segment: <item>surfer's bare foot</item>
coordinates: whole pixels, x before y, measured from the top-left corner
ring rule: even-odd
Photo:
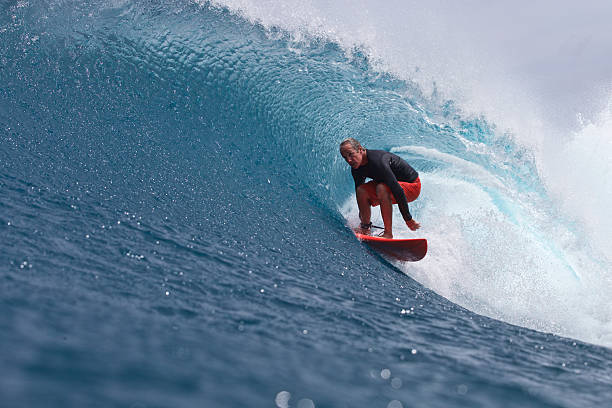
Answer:
[[[362,223],[361,222],[360,227],[356,228],[355,231],[360,234],[365,235],[370,235],[371,233],[371,227],[372,223],[365,223],[367,224]]]
[[[386,232],[385,230],[381,236],[381,237],[389,239],[392,239],[393,237],[393,236],[392,232]]]
[[[420,228],[420,224],[418,223],[413,219],[410,219],[412,220],[406,222],[406,225],[413,231],[415,231]]]

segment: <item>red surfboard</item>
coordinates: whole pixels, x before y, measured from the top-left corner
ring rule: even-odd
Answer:
[[[427,240],[423,238],[417,239],[391,239],[375,236],[365,235],[355,232],[356,237],[381,253],[402,261],[409,261],[411,262],[418,261],[424,258],[427,252]]]

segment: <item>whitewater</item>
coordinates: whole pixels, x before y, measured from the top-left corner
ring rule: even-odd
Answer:
[[[612,157],[612,79],[605,68],[612,40],[606,27],[611,8],[598,3],[562,8],[545,2],[523,9],[474,1],[462,6],[445,3],[316,1],[178,0],[161,3],[142,0],[21,2],[4,0],[0,10],[0,202],[1,356],[5,373],[0,380],[0,392],[7,406],[259,406],[296,407],[600,406],[611,398],[612,295],[610,222]],[[354,136],[369,148],[390,150],[418,169],[424,190],[410,208],[430,246],[426,259],[416,263],[398,263],[380,256],[355,240],[350,229],[358,219],[350,170],[338,152],[338,142]],[[415,236],[396,222],[396,237]]]

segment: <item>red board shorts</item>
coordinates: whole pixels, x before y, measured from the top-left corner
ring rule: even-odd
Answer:
[[[420,194],[421,189],[421,185],[420,178],[417,177],[413,183],[399,181],[398,182],[404,191],[407,201],[407,202],[411,202],[417,199]],[[380,201],[376,193],[376,187],[379,182],[372,180],[362,185],[363,189],[364,187],[372,199],[372,206],[378,206]],[[398,204],[392,192],[391,195],[393,204]]]

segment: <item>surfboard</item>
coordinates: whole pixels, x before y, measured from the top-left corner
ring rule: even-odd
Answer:
[[[374,249],[383,254],[401,261],[406,261],[413,262],[418,261],[424,258],[427,252],[427,240],[423,238],[413,239],[390,239],[381,237],[366,235],[355,232],[356,237],[361,241],[367,244]]]

